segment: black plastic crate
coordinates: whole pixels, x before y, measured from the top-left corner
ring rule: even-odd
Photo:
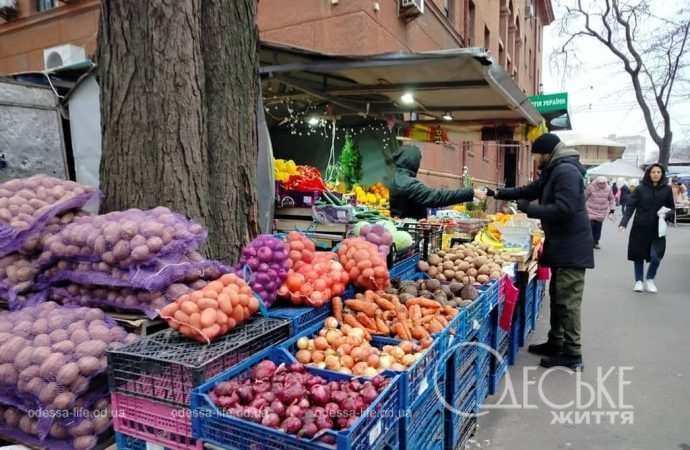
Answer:
[[[414,223],[403,223],[397,226],[398,230],[409,232],[413,239],[413,247],[423,260],[427,260],[429,256],[434,252],[441,249],[443,233],[443,226],[441,225]]]
[[[176,330],[168,329],[144,338],[133,344],[108,352],[108,375],[111,391],[138,396],[174,405],[189,406],[192,389],[255,353],[290,337],[291,321],[283,319],[258,317],[246,323],[208,345],[200,344],[181,335]]]

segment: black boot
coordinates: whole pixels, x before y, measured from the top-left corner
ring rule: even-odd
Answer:
[[[546,368],[559,367],[563,367],[568,368],[574,371],[583,369],[583,363],[581,355],[562,354],[547,358],[543,358],[540,363],[541,366]]]
[[[562,351],[562,347],[558,345],[553,344],[549,342],[546,342],[541,344],[535,345],[530,345],[528,348],[528,352],[538,355],[543,356],[549,357],[559,355]]]

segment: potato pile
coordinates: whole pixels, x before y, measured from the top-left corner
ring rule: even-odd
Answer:
[[[50,299],[65,305],[96,307],[109,306],[116,310],[140,312],[152,319],[158,315],[158,310],[179,297],[195,290],[204,288],[209,282],[202,280],[198,280],[190,284],[178,283],[172,284],[164,291],[157,291],[151,292],[137,289],[90,285],[83,285],[71,283],[61,287],[53,287],[50,292]]]
[[[76,183],[42,175],[37,175],[32,177],[10,180],[0,185],[0,234],[3,238],[0,242],[0,255],[5,255],[21,248],[26,238],[44,225],[47,220],[66,211],[80,208],[97,195],[96,189]]]
[[[77,401],[74,408],[78,408],[80,421],[76,423],[70,418],[55,419],[46,434],[40,425],[41,419],[32,414],[28,414],[21,410],[11,406],[0,405],[0,431],[8,431],[13,434],[21,431],[21,441],[33,446],[44,448],[57,448],[65,446],[78,450],[89,450],[96,446],[98,440],[97,436],[108,430],[111,424],[110,400],[105,397],[89,406],[84,402]]]
[[[40,407],[49,411],[61,411],[71,409],[81,396],[88,395],[92,389],[90,380],[107,369],[106,349],[110,346],[116,347],[135,342],[138,337],[113,324],[100,309],[63,307],[51,301],[36,306],[24,308],[18,311],[0,313],[0,384],[5,390],[16,394],[16,403],[33,409]]]
[[[59,216],[51,218],[42,229],[30,235],[23,243],[20,252],[23,254],[31,256],[35,256],[43,251],[47,239],[60,231],[66,226],[70,224],[77,218],[86,216],[89,214],[80,210],[69,211]]]
[[[459,282],[455,281],[448,283],[443,283],[436,279],[427,279],[429,280],[405,281],[400,281],[393,287],[386,289],[387,293],[397,295],[403,304],[414,298],[421,297],[434,300],[445,306],[447,305],[456,308],[463,308],[470,305],[479,294],[472,284],[465,285]]]
[[[428,261],[420,261],[418,265],[419,270],[426,273],[432,278],[445,282],[455,281],[465,284],[484,284],[500,278],[502,274],[502,265],[511,262],[511,257],[489,246],[473,244],[463,244],[446,251],[439,251],[429,256]]]
[[[425,349],[432,343],[428,340],[420,344],[409,341],[405,341],[396,346],[388,345],[378,348],[372,345],[368,339],[364,329],[355,327],[345,324],[340,325],[335,317],[330,317],[325,320],[323,328],[312,338],[303,337],[299,338],[296,344],[297,350],[295,357],[301,363],[322,369],[326,369],[361,376],[373,376],[385,370],[404,371],[422,357]]]
[[[80,217],[59,232],[46,239],[45,250],[39,259],[40,264],[48,264],[57,259],[73,261],[102,262],[111,266],[124,269],[140,265],[150,264],[157,258],[169,255],[180,255],[196,249],[206,238],[207,232],[201,225],[193,223],[164,207],[159,207],[149,210],[130,209],[125,211],[94,216]]]

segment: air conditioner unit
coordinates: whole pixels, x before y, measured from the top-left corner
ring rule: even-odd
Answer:
[[[17,9],[16,0],[0,0],[0,17],[7,21],[11,20],[17,16]]]
[[[70,44],[66,44],[46,49],[43,50],[44,62],[44,70],[53,69],[79,62],[86,60],[86,53],[84,48]]]
[[[424,0],[399,0],[399,15],[406,18],[415,17],[420,15],[424,13]]]

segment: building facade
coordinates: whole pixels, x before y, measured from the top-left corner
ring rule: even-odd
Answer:
[[[543,28],[555,19],[550,0],[416,0],[418,5],[423,5],[423,13],[418,14],[415,8],[401,10],[401,0],[258,0],[258,26],[263,40],[310,49],[326,53],[359,55],[392,52],[420,52],[462,47],[479,47],[488,49],[493,58],[512,76],[526,96],[540,92],[543,51],[542,44]],[[463,168],[468,167],[474,178],[482,183],[496,186],[520,184],[529,180],[533,172],[531,157],[514,124],[488,122],[455,127],[448,125],[450,142],[444,145],[423,144],[424,157],[421,175],[430,184],[442,187],[460,186]],[[0,74],[44,70],[43,50],[60,44],[71,44],[84,48],[86,55],[95,60],[100,0],[17,0],[17,16],[0,22]]]

